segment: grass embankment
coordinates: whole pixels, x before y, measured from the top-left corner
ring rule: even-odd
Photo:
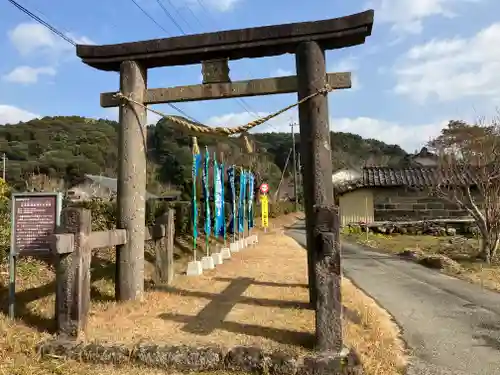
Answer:
[[[470,282],[479,284],[493,290],[500,291],[500,259],[494,259],[491,264],[487,264],[477,259],[479,243],[478,239],[459,236],[449,236],[443,237],[424,235],[386,235],[369,233],[368,238],[366,233],[350,233],[342,236],[345,240],[362,244],[378,250],[395,254],[412,254],[416,261],[433,268],[438,268],[443,272]]]

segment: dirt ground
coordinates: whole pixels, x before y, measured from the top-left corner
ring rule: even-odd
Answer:
[[[292,352],[305,352],[313,349],[314,313],[306,307],[308,301],[305,251],[294,241],[282,234],[282,227],[296,220],[295,214],[283,218],[273,219],[276,228],[268,234],[260,234],[260,245],[233,255],[231,260],[200,277],[177,276],[172,286],[152,288],[146,292],[144,301],[118,304],[112,301],[113,286],[106,272],[110,265],[106,263],[93,269],[93,302],[85,339],[135,344],[143,340],[175,344],[183,343],[191,345],[216,344],[225,346],[257,344],[270,349],[278,348]],[[10,322],[4,314],[0,314],[0,374],[68,374],[82,375],[94,372],[106,375],[131,374],[160,375],[159,371],[135,368],[116,369],[111,367],[86,365],[70,361],[39,361],[34,350],[36,344],[49,337],[53,323],[54,286],[52,270],[40,261],[32,260],[24,263],[18,275],[18,320]],[[346,344],[355,348],[361,356],[367,375],[381,374],[388,375],[401,373],[405,363],[404,345],[399,338],[399,332],[389,315],[347,280],[342,280]],[[2,272],[0,297],[5,307],[7,279]],[[220,371],[217,375],[226,375]]]
[[[478,238],[466,238],[461,236],[439,237],[424,235],[383,235],[370,233],[367,240],[366,233],[360,234],[350,234],[343,236],[346,240],[363,244],[383,251],[387,251],[396,254],[406,250],[421,252],[424,254],[444,256],[454,262],[454,267],[448,268],[444,268],[440,271],[471,282],[476,283],[493,290],[500,291],[500,261],[497,259],[489,265],[485,263],[475,259],[479,246]]]

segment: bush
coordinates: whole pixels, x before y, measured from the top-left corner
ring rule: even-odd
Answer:
[[[176,234],[180,236],[192,234],[192,211],[191,202],[187,201],[177,201],[173,202],[159,201],[147,201],[146,206],[146,220],[145,225],[149,226],[155,224],[157,218],[161,216],[171,208],[175,209],[175,226]],[[82,207],[90,210],[92,215],[92,231],[99,231],[115,229],[117,220],[117,202],[98,198],[95,198],[91,200],[83,202],[72,202],[66,199],[63,202],[63,207]],[[0,178],[0,262],[6,261],[10,248],[10,235],[11,229],[10,216],[10,190],[7,184]],[[293,212],[294,208],[294,202],[278,202],[269,204],[269,218],[275,218],[281,215]],[[198,232],[203,234],[204,212],[203,202],[198,202]],[[261,208],[259,204],[254,204],[254,222],[256,226],[260,225]],[[226,225],[229,225],[230,215],[230,205],[227,201],[225,207],[226,221]],[[212,225],[213,227],[213,219],[214,205],[211,201]]]

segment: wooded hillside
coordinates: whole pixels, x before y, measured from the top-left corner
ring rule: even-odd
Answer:
[[[71,117],[46,117],[12,125],[0,126],[0,153],[5,153],[8,160],[6,177],[10,185],[23,190],[28,176],[35,174],[43,174],[52,178],[61,179],[68,185],[76,184],[84,173],[116,176],[118,150],[117,123],[113,121],[70,116]],[[179,130],[167,120],[161,120],[157,125],[148,127],[146,143],[148,158],[148,189],[158,192],[174,186],[182,188],[189,181],[191,173],[191,135]],[[226,138],[197,135],[200,148],[208,146],[211,152],[223,153],[226,163],[248,166],[251,161],[262,179],[274,186],[278,183],[289,151],[292,146],[292,140],[289,133],[256,133],[249,136],[256,152],[251,155],[245,153],[242,140],[237,137]],[[401,147],[347,133],[332,133],[331,141],[333,153],[332,158],[334,170],[346,166],[360,166],[366,163],[387,165],[399,163],[407,154]]]

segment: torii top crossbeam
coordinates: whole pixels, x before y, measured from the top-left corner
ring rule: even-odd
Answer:
[[[281,55],[287,53],[294,53],[301,42],[308,41],[316,41],[325,50],[336,49],[363,44],[366,38],[371,35],[374,17],[374,10],[367,11],[334,19],[251,28],[159,39],[110,45],[77,45],[77,55],[86,64],[100,70],[111,71],[120,71],[120,65],[123,61],[132,60],[139,62],[145,68],[194,64],[207,60],[253,58]]]

